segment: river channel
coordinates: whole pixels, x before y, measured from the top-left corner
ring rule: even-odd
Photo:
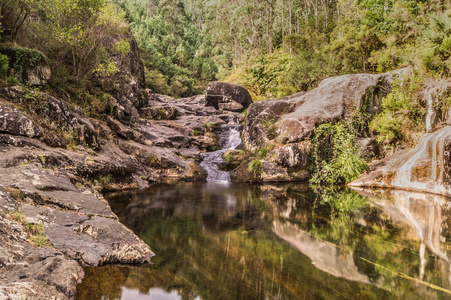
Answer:
[[[86,277],[78,288],[77,299],[323,299],[451,299],[451,274],[449,261],[451,246],[451,208],[449,199],[432,195],[398,191],[355,191],[347,189],[335,191],[314,191],[302,184],[256,185],[221,183],[180,183],[172,185],[158,184],[144,191],[107,194],[111,207],[123,223],[150,245],[156,256],[152,258],[153,264],[140,266],[109,266],[85,269]]]

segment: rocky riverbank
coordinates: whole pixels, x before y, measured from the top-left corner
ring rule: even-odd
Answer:
[[[118,63],[121,73],[113,78],[99,78],[99,85],[108,86],[114,96],[106,101],[100,117],[90,118],[77,106],[25,85],[0,87],[0,266],[2,270],[0,277],[0,299],[72,299],[84,275],[82,266],[97,266],[114,263],[132,264],[149,262],[154,254],[146,244],[120,223],[99,191],[147,187],[151,182],[173,180],[204,180],[207,174],[200,166],[200,153],[217,148],[217,138],[213,131],[214,126],[227,123],[231,116],[241,119],[241,111],[253,101],[243,87],[212,82],[204,95],[178,99],[156,94],[144,89],[143,67],[135,44],[131,38],[132,50],[129,59],[123,59]]]
[[[232,114],[241,117],[239,113],[218,110],[211,106],[206,106],[205,95],[183,99],[170,99],[154,94],[149,95],[147,103],[136,110],[137,118],[133,122],[110,117],[102,121],[86,117],[81,110],[61,100],[42,93],[33,92],[33,105],[29,102],[30,92],[19,86],[0,89],[0,219],[2,247],[0,258],[2,273],[0,280],[0,298],[46,299],[53,296],[59,299],[72,298],[75,294],[76,286],[83,278],[83,266],[97,266],[112,263],[148,263],[153,255],[150,248],[119,222],[107,203],[97,191],[104,190],[145,187],[151,182],[163,180],[205,180],[205,171],[199,167],[199,153],[215,148],[216,138],[211,129],[218,124],[225,124]]]

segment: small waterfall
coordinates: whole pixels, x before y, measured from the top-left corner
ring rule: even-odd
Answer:
[[[228,124],[221,125],[217,131],[219,138],[219,145],[221,149],[217,151],[204,153],[201,154],[202,161],[199,165],[206,170],[208,175],[206,180],[209,182],[226,182],[230,181],[230,173],[221,170],[221,165],[225,163],[221,155],[229,150],[233,150],[242,144],[241,137],[241,125],[239,125],[239,116],[229,116],[224,119]]]

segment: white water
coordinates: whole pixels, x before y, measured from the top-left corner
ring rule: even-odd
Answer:
[[[220,166],[225,163],[221,155],[225,152],[230,150],[234,150],[242,144],[241,135],[241,125],[236,125],[238,120],[232,118],[228,121],[236,124],[231,124],[221,125],[218,131],[219,139],[219,145],[221,149],[217,151],[204,153],[201,154],[202,161],[199,165],[206,170],[208,175],[206,180],[209,182],[230,182],[230,176],[229,172],[220,170]]]

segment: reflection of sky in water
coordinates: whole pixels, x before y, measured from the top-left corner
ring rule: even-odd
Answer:
[[[151,288],[148,294],[144,294],[140,293],[138,289],[129,289],[124,287],[122,290],[122,295],[121,299],[124,300],[178,300],[182,299],[181,295],[176,291],[168,292],[160,288]],[[201,300],[197,296],[194,300]]]

